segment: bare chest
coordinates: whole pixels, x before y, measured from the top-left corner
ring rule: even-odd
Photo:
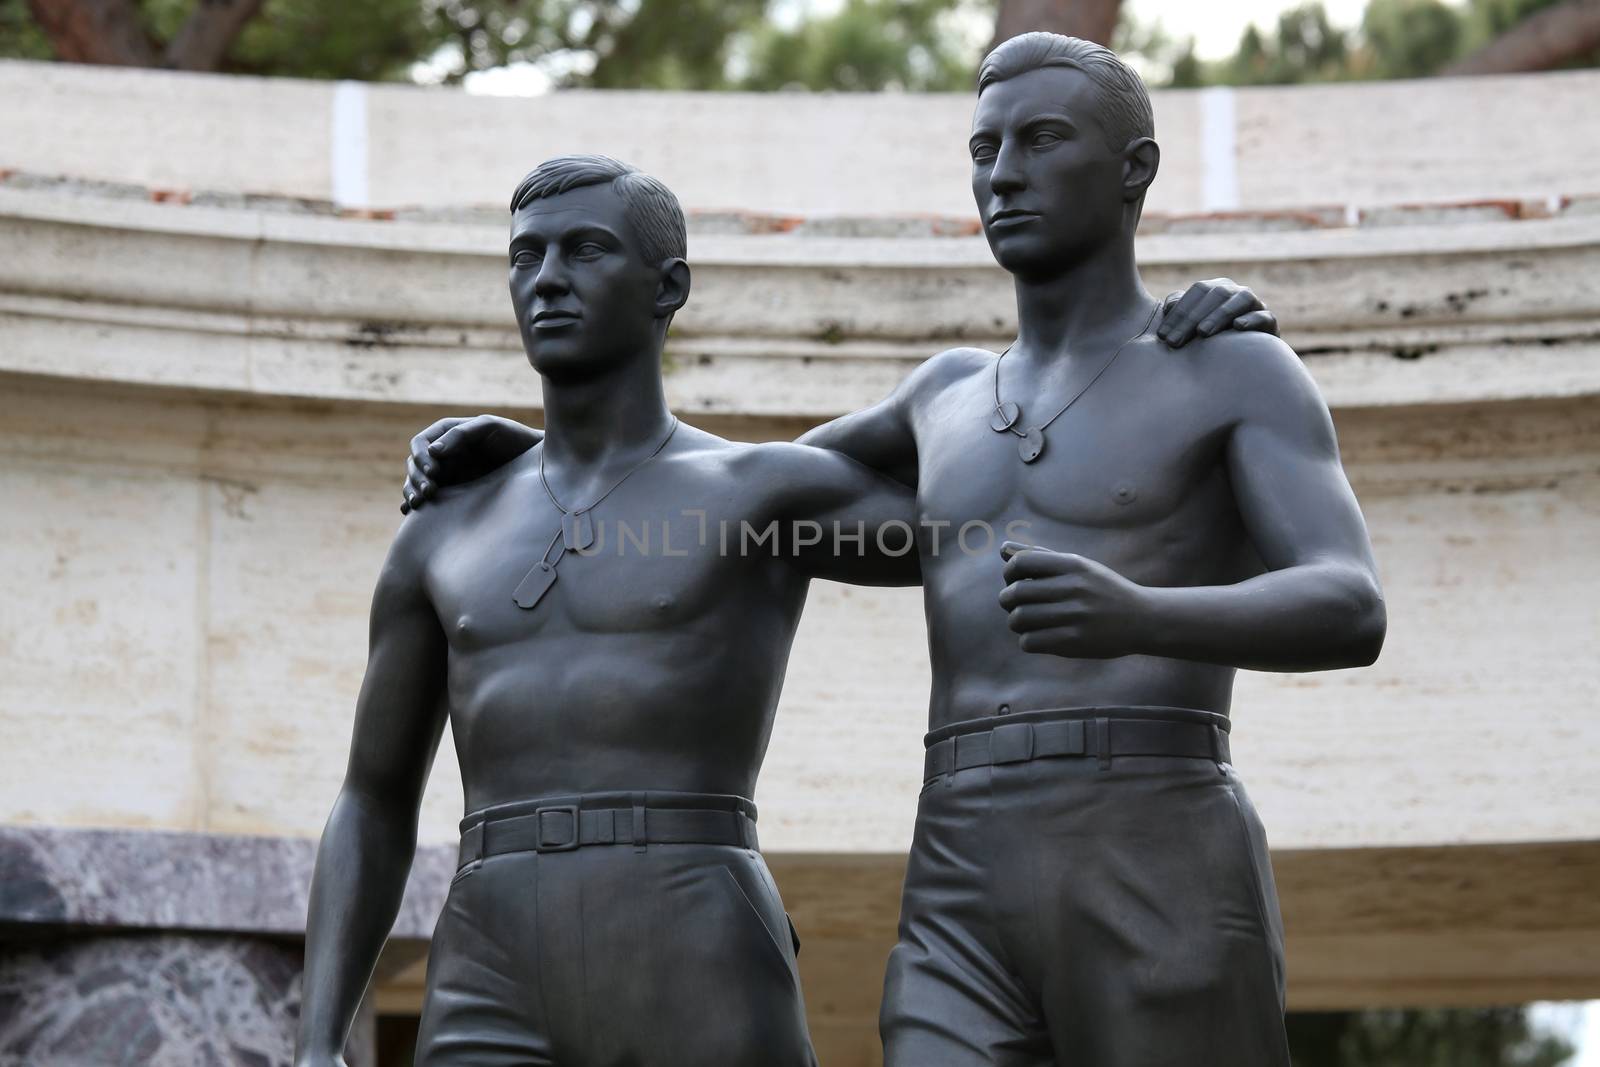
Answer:
[[[1037,428],[1059,409],[1065,398],[1017,390],[1005,400],[1021,408],[1014,427],[996,431],[993,377],[986,371],[953,384],[934,396],[914,417],[919,459],[918,506],[924,524],[985,522],[1000,532],[1009,523],[1038,523],[1053,529],[1126,530],[1153,527],[1176,519],[1215,486],[1222,464],[1224,434],[1211,413],[1177,384],[1142,388],[1132,362],[1119,366],[1032,440],[1020,435]]]
[[[576,525],[570,519],[564,532],[561,513],[547,500],[536,479],[517,478],[440,547],[429,568],[430,593],[453,649],[465,652],[530,640],[546,635],[643,633],[688,627],[718,610],[731,583],[761,577],[734,573],[744,562],[738,554],[719,552],[719,528],[726,524],[726,507],[692,492],[617,493]]]

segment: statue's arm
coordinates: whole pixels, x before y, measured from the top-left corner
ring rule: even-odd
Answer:
[[[301,1067],[327,1067],[342,1063],[342,1048],[381,949],[398,911],[415,849],[417,820],[423,789],[445,720],[446,646],[444,636],[423,587],[415,526],[430,516],[407,517],[380,575],[371,610],[368,664],[358,699],[347,773],[320,842],[312,881],[306,931],[304,985],[296,1063]]]
[[[1341,464],[1331,413],[1306,369],[1288,345],[1267,336],[1233,338],[1229,347],[1239,349],[1237,367],[1227,376],[1238,402],[1237,420],[1227,444],[1227,465],[1238,509],[1266,573],[1231,586],[1153,589],[1156,654],[1231,664],[1258,670],[1301,671],[1363,666],[1376,660],[1386,632],[1385,607],[1367,527]]]
[[[887,398],[869,407],[840,417],[812,429],[797,439],[796,443],[840,454],[905,486],[915,488],[917,481],[917,450],[909,414],[916,402],[916,394],[934,374],[941,356],[935,356],[908,375]]]
[[[1341,465],[1331,416],[1309,375],[1288,345],[1259,333],[1230,338],[1227,374],[1218,379],[1238,407],[1227,445],[1227,463],[1237,506],[1266,572],[1230,586],[1142,587],[1092,560],[1068,554],[1020,548],[1009,556],[1001,600],[1025,650],[1072,656],[1107,657],[1139,653],[1271,671],[1308,671],[1368,665],[1376,659],[1386,632],[1385,607],[1366,526]]]
[[[768,511],[779,523],[779,548],[809,576],[862,585],[917,585],[921,580],[915,537],[915,495],[908,487],[837,452],[798,444],[775,443],[756,447],[757,476],[765,488]]]

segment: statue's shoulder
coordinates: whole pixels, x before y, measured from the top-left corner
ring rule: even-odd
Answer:
[[[495,469],[469,481],[440,486],[427,504],[410,512],[402,522],[395,545],[405,544],[424,557],[457,531],[477,525],[486,509],[507,492],[526,491],[526,480],[537,477],[539,447],[535,446]]]
[[[964,381],[978,374],[991,373],[998,354],[981,348],[964,346],[943,350],[921,363],[902,383],[902,395],[921,397],[930,392],[935,392]]]
[[[1190,365],[1201,374],[1207,393],[1226,399],[1236,415],[1276,414],[1305,407],[1326,409],[1325,401],[1300,356],[1282,339],[1262,332],[1225,330],[1211,337],[1190,342],[1182,351],[1192,348]]]

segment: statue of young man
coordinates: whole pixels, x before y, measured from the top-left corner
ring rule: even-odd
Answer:
[[[540,447],[404,520],[380,575],[372,606],[369,660],[357,707],[348,771],[319,847],[311,893],[298,1065],[334,1066],[395,913],[412,859],[421,793],[447,716],[457,749],[467,804],[459,867],[432,943],[416,1061],[420,1065],[646,1064],[691,1067],[806,1067],[813,1064],[788,921],[756,843],[752,796],[810,577],[902,585],[916,581],[916,556],[878,552],[879,527],[913,520],[911,492],[838,453],[791,444],[735,444],[678,422],[666,408],[660,363],[668,322],[690,295],[683,216],[675,197],[657,181],[603,157],[564,157],[539,166],[514,194],[509,286],[527,357],[541,379],[548,430]],[[798,522],[827,526],[837,516],[862,533],[859,554],[837,555]]]
[[[983,63],[971,143],[973,190],[994,256],[1015,278],[1020,334],[1006,354],[959,348],[929,359],[882,403],[811,431],[802,442],[840,451],[916,487],[918,515],[933,524],[1029,522],[1029,542],[980,557],[920,547],[934,681],[922,797],[881,1018],[889,1067],[989,1065],[1286,1065],[1282,932],[1262,825],[1228,759],[1228,714],[1235,668],[1301,672],[1369,664],[1378,655],[1387,623],[1365,523],[1342,471],[1329,412],[1295,353],[1272,335],[1221,328],[1241,306],[1191,295],[1152,333],[1160,309],[1139,281],[1133,235],[1159,159],[1148,96],[1138,77],[1107,49],[1074,38],[1031,33],[1003,43]],[[510,422],[484,419],[438,423],[415,441],[408,501],[522,451],[537,435]],[[1156,342],[1199,326],[1201,339],[1179,355]]]

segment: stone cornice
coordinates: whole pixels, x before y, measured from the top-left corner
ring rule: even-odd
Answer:
[[[451,405],[538,407],[537,392],[508,319],[501,229],[439,222],[353,220],[282,212],[189,207],[0,189],[0,371],[287,397]],[[1600,383],[1600,214],[1537,220],[1146,237],[1139,246],[1149,286],[1164,292],[1196,277],[1231,276],[1254,286],[1277,312],[1335,408],[1592,395]],[[696,295],[675,323],[667,354],[669,399],[685,413],[825,418],[880,398],[915,363],[945,346],[1002,344],[1015,326],[1011,287],[979,237],[815,237],[780,235],[697,235],[690,240]]]

